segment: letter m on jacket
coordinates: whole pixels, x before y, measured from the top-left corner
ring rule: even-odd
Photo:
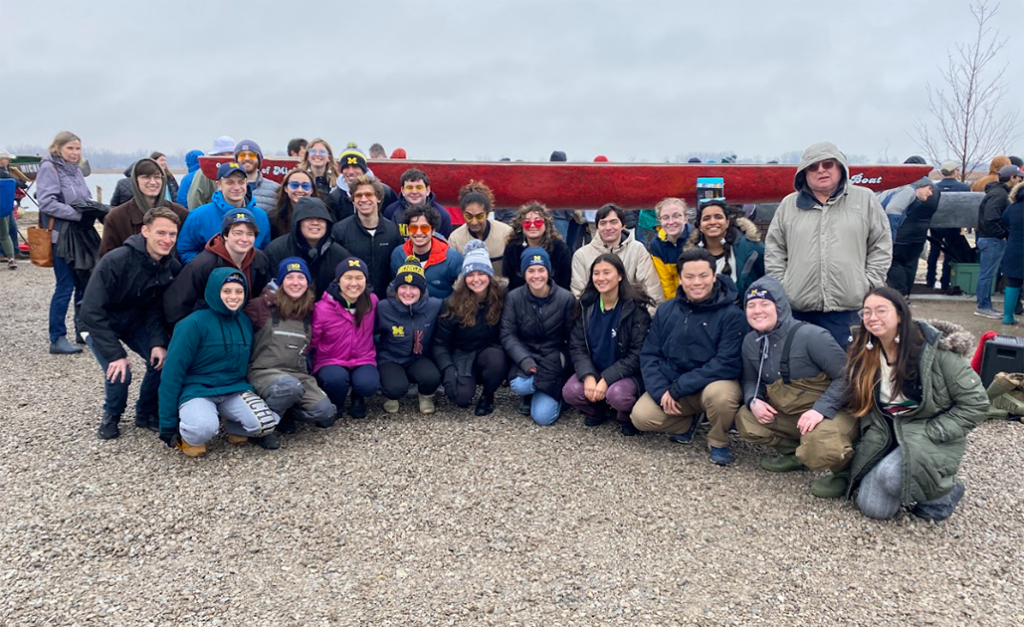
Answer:
[[[404,326],[392,326],[392,336],[396,338],[404,338]]]

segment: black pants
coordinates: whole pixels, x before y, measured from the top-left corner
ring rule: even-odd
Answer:
[[[489,347],[480,351],[474,360],[472,376],[460,376],[457,380],[457,390],[455,404],[461,407],[468,407],[473,400],[478,382],[482,383],[484,395],[493,395],[507,376],[509,368],[508,359],[503,349],[499,347]]]
[[[892,264],[888,272],[887,281],[889,286],[906,296],[910,296],[916,275],[920,255],[923,250],[924,242],[919,243],[905,244],[894,244]]]
[[[420,357],[405,366],[392,362],[386,362],[378,364],[382,393],[387,399],[397,400],[405,396],[411,382],[417,384],[419,393],[423,395],[433,395],[441,383],[441,375],[439,370],[431,359],[424,357]]]
[[[949,289],[951,266],[953,259],[952,247],[958,245],[957,238],[963,239],[959,228],[943,228],[939,229],[931,229],[932,240],[927,261],[926,283],[930,288],[940,276],[940,283],[943,290]],[[938,259],[943,252],[943,248],[947,249],[942,261],[941,276],[938,270]]]

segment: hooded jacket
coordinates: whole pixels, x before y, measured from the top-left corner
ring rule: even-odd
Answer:
[[[311,344],[311,314],[304,318],[282,318],[275,303],[275,294],[265,288],[259,296],[250,300],[244,311],[253,323],[254,331],[253,346],[249,368],[250,374],[249,379],[253,380],[252,374],[264,370],[277,370],[302,375],[309,375],[307,358]]]
[[[682,288],[678,289],[676,297],[658,307],[640,355],[641,370],[645,387],[652,398],[658,403],[667,390],[676,401],[697,393],[712,382],[727,380],[739,380],[742,373],[741,346],[748,329],[744,313],[735,306],[736,290],[730,278],[718,274],[711,295],[702,302],[692,303],[688,301]]]
[[[187,264],[202,251],[209,240],[221,232],[223,215],[238,208],[226,202],[221,191],[213,193],[212,201],[189,212],[188,216],[179,233],[177,245],[178,254],[182,262]],[[244,206],[255,215],[258,232],[254,246],[262,251],[269,245],[271,232],[269,220],[265,211],[250,201]]]
[[[120,206],[134,198],[138,199],[137,185],[134,174],[134,170],[142,158],[125,169],[124,174],[125,178],[118,181],[110,200],[110,206],[115,207]],[[162,169],[164,176],[164,185],[161,189],[159,197],[163,201],[176,202],[179,191],[179,185],[176,179],[167,171]],[[155,160],[144,158],[146,160],[155,162]]]
[[[183,176],[175,196],[175,202],[184,207],[188,207],[188,193],[193,179],[200,166],[199,157],[204,156],[203,152],[199,150],[192,150],[187,153],[185,157],[186,165],[188,169],[188,173]]]
[[[472,376],[473,368],[477,356],[481,350],[490,347],[501,347],[500,328],[501,323],[500,318],[494,326],[488,325],[486,317],[488,306],[485,300],[477,309],[474,326],[466,326],[459,317],[449,315],[450,298],[444,302],[444,306],[438,320],[431,347],[431,352],[435,363],[442,374],[448,367],[454,367],[459,376]]]
[[[408,306],[403,304],[397,299],[396,290],[397,286],[393,283],[389,290],[388,298],[378,303],[376,319],[376,331],[379,335],[377,346],[377,363],[394,362],[404,367],[421,357],[430,357],[430,346],[437,320],[442,304],[440,299],[423,292],[419,300]]]
[[[408,238],[407,226],[402,222],[405,212],[410,205],[403,195],[399,195],[397,201],[385,206],[383,213],[384,217],[394,222],[398,225],[403,238]],[[451,215],[445,207],[436,202],[434,193],[432,191],[425,200],[425,204],[431,206],[439,213],[440,219],[440,224],[436,231],[446,238],[450,235],[453,229]]]
[[[795,192],[788,195],[780,204],[770,225],[765,242],[765,274],[780,280],[795,310],[803,312],[832,312],[857,310],[861,305],[861,299],[870,289],[884,285],[892,259],[893,244],[887,218],[877,198],[869,189],[849,184],[849,175],[844,155],[832,143],[814,144],[805,151],[794,179]],[[842,175],[838,188],[823,207],[806,185],[806,168],[823,159],[835,159],[840,166]]]
[[[501,342],[512,363],[509,378],[533,376],[536,389],[556,400],[561,400],[563,386],[571,371],[571,363],[568,351],[568,340],[572,330],[578,304],[571,292],[556,285],[549,279],[551,289],[548,297],[540,304],[525,285],[509,292],[504,305],[501,322]],[[531,376],[527,370],[536,366],[537,372]]]
[[[978,227],[976,233],[976,238],[983,238],[1006,239],[1008,233],[1001,222],[1002,215],[1009,203],[1009,197],[1010,187],[1009,183],[1001,183],[996,181],[988,184],[985,190],[985,195],[978,208]]]
[[[1010,193],[1009,198],[1010,205],[1004,211],[1001,218],[1001,225],[1008,231],[1007,242],[1002,261],[1002,272],[1008,277],[1020,279],[1024,277],[1024,182],[1016,184]]]
[[[648,247],[654,266],[660,281],[665,302],[674,297],[679,286],[679,278],[677,266],[678,258],[689,241],[690,237],[695,230],[691,223],[686,222],[682,233],[674,245],[668,238],[666,232],[662,229],[657,229],[655,237],[651,238]],[[761,255],[763,265],[763,251]]]
[[[116,206],[109,213],[103,223],[104,227],[99,252],[101,258],[112,250],[123,245],[130,236],[141,233],[144,215],[150,207],[138,186],[135,167],[144,160],[139,160],[133,165],[128,179],[132,192],[132,197],[122,204]],[[179,218],[179,231],[186,220],[188,212],[183,206],[163,200],[166,189],[166,181],[157,196],[158,200],[155,206],[163,206],[173,211]]]
[[[640,367],[640,354],[651,324],[651,318],[646,307],[638,306],[637,302],[630,299],[621,301],[621,309],[615,331],[615,362],[603,371],[599,371],[593,362],[589,330],[590,322],[594,309],[598,305],[599,295],[595,294],[584,294],[580,302],[582,313],[576,320],[571,333],[569,348],[575,373],[581,382],[589,375],[598,380],[604,379],[609,386],[624,378],[633,378],[640,393],[644,390]]]
[[[314,307],[312,325],[313,372],[315,373],[325,366],[334,365],[349,368],[376,364],[376,350],[373,338],[379,302],[376,295],[370,294],[371,308],[364,316],[360,325],[356,327],[354,315],[349,312],[342,303],[340,294],[332,285]]]
[[[1001,168],[1011,163],[1008,157],[1000,155],[993,158],[990,164],[989,171],[987,175],[976,180],[971,186],[970,191],[977,192],[986,192],[988,185],[994,182],[998,182],[999,178],[998,173]]]
[[[149,347],[167,347],[168,339],[164,324],[162,304],[164,292],[181,269],[181,264],[170,255],[157,262],[146,251],[146,239],[141,235],[131,235],[124,245],[103,258],[92,273],[82,301],[80,319],[82,329],[89,332],[93,345],[109,363],[128,356],[118,338],[128,336],[140,325],[145,327],[149,340]]]
[[[744,217],[740,217],[735,220],[734,226],[739,233],[731,248],[732,259],[730,265],[736,276],[734,280],[738,294],[740,298],[754,281],[764,276],[764,247],[757,226],[750,220]],[[684,250],[697,246],[700,240],[700,233],[699,229],[693,229],[685,245]],[[676,268],[675,284],[678,288],[678,269]]]
[[[572,274],[572,253],[567,245],[562,239],[552,237],[544,248],[549,254],[551,265],[551,273],[556,285],[564,289],[569,290],[571,286]],[[521,260],[522,252],[528,247],[524,237],[521,233],[518,237],[512,235],[505,247],[502,264],[502,270],[509,283],[508,287],[509,291],[525,286],[525,279],[521,270]]]
[[[826,418],[832,419],[841,408],[846,387],[844,373],[846,354],[827,330],[812,324],[802,323],[794,319],[788,300],[781,284],[773,277],[763,277],[751,284],[750,289],[767,290],[774,299],[778,318],[775,327],[765,334],[752,329],[744,338],[742,346],[743,372],[742,384],[745,404],[749,407],[751,402],[756,398],[771,404],[766,387],[781,378],[780,368],[787,336],[796,327],[788,359],[791,380],[811,379],[824,372],[832,381],[829,386],[812,407]]]
[[[859,420],[860,436],[851,465],[851,491],[878,462],[897,445],[902,449],[902,503],[907,506],[940,498],[954,489],[957,473],[965,451],[967,433],[986,419],[989,401],[978,374],[973,371],[964,356],[972,347],[971,335],[958,325],[939,321],[927,322],[917,321],[924,338],[918,369],[919,379],[905,383],[903,393],[920,403],[916,410],[891,419],[885,417],[877,404],[878,387],[875,388],[876,406]]]
[[[223,303],[219,293],[227,278],[238,271],[232,268],[217,268],[209,277],[204,296],[210,307],[192,313],[177,325],[172,336],[161,375],[159,395],[160,435],[170,437],[178,432],[178,408],[189,400],[254,391],[246,379],[252,347],[253,335],[252,322],[241,310],[230,311]],[[246,297],[250,294],[246,284]]]
[[[463,261],[462,255],[449,244],[447,240],[435,233],[431,243],[431,248],[428,259],[422,264],[428,288],[429,295],[442,300],[451,295],[456,281],[460,275]],[[412,241],[408,239],[403,245],[394,249],[391,255],[391,276],[394,277],[409,255],[414,255]]]
[[[617,245],[609,247],[604,244],[600,237],[594,237],[590,243],[578,249],[572,256],[571,289],[574,296],[579,297],[588,283],[591,267],[595,259],[602,254],[609,253],[616,255],[622,262],[627,274],[627,278],[633,286],[646,292],[656,305],[664,302],[665,296],[660,279],[650,255],[643,244],[633,238],[633,232],[623,230],[621,239]],[[656,307],[651,307],[652,316]]]
[[[84,213],[70,204],[77,199],[91,199],[92,197],[82,171],[77,164],[70,164],[60,157],[46,154],[42,157],[36,178],[36,190],[35,195],[40,208],[40,225],[46,228],[49,224],[49,218],[54,218],[54,225],[50,241],[56,243],[67,222],[81,222]]]
[[[314,198],[303,198],[296,204],[292,218],[292,232],[277,238],[269,245],[265,251],[272,269],[277,269],[281,261],[289,257],[299,257],[306,261],[313,280],[314,293],[318,301],[333,280],[335,269],[340,262],[352,255],[345,247],[333,240],[332,233],[333,219],[321,200]],[[321,218],[327,222],[324,234],[315,247],[311,246],[301,234],[301,221],[310,218]]]
[[[380,215],[378,224],[372,235],[360,221],[356,214],[333,225],[332,236],[334,240],[349,250],[351,254],[367,264],[369,271],[369,280],[373,291],[379,299],[387,298],[387,289],[392,278],[391,259],[392,252],[404,243],[397,225]]]
[[[217,234],[207,244],[203,252],[196,256],[191,263],[186,264],[179,275],[165,293],[163,307],[167,323],[172,326],[193,312],[208,307],[203,297],[212,274],[218,268],[229,268],[241,270],[252,290],[259,294],[274,276],[274,270],[265,254],[253,248],[245,256],[240,267],[235,266],[228,251],[221,235]]]
[[[932,219],[938,208],[941,196],[941,190],[929,181],[933,189],[931,196],[927,200],[921,201],[916,196],[917,188],[912,185],[908,187],[914,196],[906,208],[901,222],[893,236],[896,245],[910,245],[923,244],[927,239],[928,232]]]

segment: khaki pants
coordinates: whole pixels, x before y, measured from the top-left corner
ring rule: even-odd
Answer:
[[[736,413],[742,402],[742,391],[738,381],[729,380],[712,382],[699,393],[684,397],[677,402],[683,414],[679,415],[667,415],[662,409],[657,399],[652,398],[649,393],[644,393],[635,406],[630,416],[631,421],[636,428],[643,431],[670,433],[684,433],[689,429],[697,414],[704,412],[710,424],[708,439],[710,445],[717,448],[727,448],[729,444],[728,430],[735,419]]]
[[[792,451],[792,442],[800,442],[795,450],[796,456],[806,467],[816,471],[831,470],[835,472],[847,466],[853,455],[853,440],[857,437],[858,421],[848,412],[842,409],[831,419],[822,420],[811,432],[801,436],[798,425],[799,416],[776,413],[774,422],[762,425],[747,407],[743,405],[737,415],[737,427],[742,439],[750,443],[776,447],[784,454]]]

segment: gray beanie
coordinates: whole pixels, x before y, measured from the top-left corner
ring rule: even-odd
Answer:
[[[483,241],[474,239],[467,244],[463,252],[463,261],[461,275],[465,276],[472,272],[478,271],[484,273],[493,278],[494,272],[487,247]]]

